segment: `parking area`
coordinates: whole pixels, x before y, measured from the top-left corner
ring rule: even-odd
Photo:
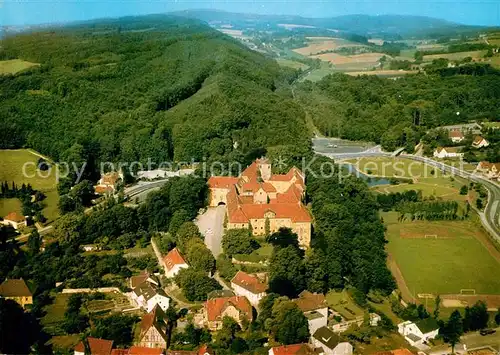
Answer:
[[[224,219],[226,212],[226,206],[219,206],[217,207],[209,207],[203,214],[199,215],[195,222],[203,236],[205,237],[205,242],[206,246],[210,249],[215,257],[222,253],[221,243],[224,230],[223,223],[224,225]]]

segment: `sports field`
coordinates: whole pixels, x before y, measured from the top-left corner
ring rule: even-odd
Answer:
[[[0,75],[5,74],[14,74],[18,72],[34,66],[38,66],[39,64],[21,60],[19,59],[15,59],[11,60],[6,60],[0,61]]]
[[[43,211],[44,216],[50,221],[55,219],[58,215],[57,203],[59,199],[57,191],[56,173],[54,165],[49,171],[41,171],[36,168],[39,157],[32,151],[25,149],[17,150],[0,150],[0,181],[6,181],[10,184],[14,181],[18,187],[23,184],[31,184],[34,189],[39,190],[45,193],[47,197],[45,200],[46,206]],[[8,209],[14,206],[10,201],[4,202],[4,208],[6,202]]]
[[[460,293],[462,289],[474,289],[477,294],[500,294],[500,279],[497,272],[500,266],[500,252],[496,250],[482,230],[472,221],[439,221],[433,222],[423,221],[405,222],[401,223],[397,221],[397,213],[393,212],[382,213],[387,228],[388,252],[399,268],[408,290],[414,296],[425,293],[434,294],[455,294]]]

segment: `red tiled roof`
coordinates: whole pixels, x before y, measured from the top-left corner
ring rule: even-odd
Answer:
[[[129,349],[112,349],[111,354],[112,355],[130,355]]]
[[[274,355],[288,355],[307,354],[311,354],[313,353],[308,344],[302,343],[301,344],[283,345],[285,346],[273,347],[272,350]]]
[[[256,276],[248,274],[242,271],[238,271],[231,281],[231,283],[234,283],[239,286],[245,289],[254,294],[264,293],[267,289],[267,285],[259,280]]]
[[[462,133],[463,132],[457,131],[449,131],[449,137],[452,138],[462,138],[464,137]]]
[[[480,144],[484,139],[484,138],[480,136],[476,136],[474,139],[473,143],[476,144]]]
[[[205,344],[203,344],[198,351],[198,355],[213,354],[214,354],[214,350]]]
[[[233,306],[247,317],[248,320],[252,321],[252,307],[246,297],[238,296],[233,296],[231,297],[225,297],[210,299],[205,303],[205,307],[207,314],[208,321],[214,321],[221,320],[221,316],[224,310],[229,306]]]
[[[323,294],[318,294],[307,291],[303,291],[299,296],[299,298],[292,300],[299,308],[303,312],[308,312],[327,307],[325,297]]]
[[[118,173],[119,172],[110,172],[101,176],[101,184],[104,185],[110,185],[114,186],[120,177]]]
[[[181,255],[178,249],[174,248],[165,256],[163,260],[164,260],[167,270],[169,271],[176,265],[188,264],[186,262]]]
[[[142,339],[145,334],[153,325],[157,329],[161,336],[165,339],[167,338],[162,328],[158,322],[162,322],[165,317],[165,313],[157,304],[151,312],[143,316],[141,321],[140,328],[141,329],[140,338]]]
[[[398,349],[390,351],[385,351],[373,353],[373,355],[413,355],[413,353],[409,350],[405,348],[401,348],[403,349]]]
[[[4,220],[7,220],[12,221],[18,223],[23,222],[25,221],[25,217],[16,212],[10,212],[6,217],[5,215]]]
[[[296,184],[292,184],[285,193],[281,194],[277,194],[277,198],[276,196],[277,203],[296,203],[300,201],[301,201],[302,196],[302,192]]]
[[[236,206],[233,208],[228,208],[228,221],[232,223],[245,223],[252,219],[263,219],[266,212],[271,212],[275,214],[275,218],[285,219],[289,218],[294,222],[311,222],[312,220],[308,212],[302,204],[298,203],[272,203],[268,204],[243,204]]]
[[[110,355],[113,345],[113,341],[90,337],[87,338],[91,354],[92,355]],[[79,342],[74,349],[76,351],[85,353],[85,348],[83,342]]]
[[[113,190],[113,187],[109,186],[106,186],[98,185],[96,186],[95,187],[95,193],[99,194],[103,194],[114,191]]]
[[[0,296],[7,297],[28,297],[32,296],[32,293],[23,279],[6,279],[0,286]]]
[[[208,184],[210,188],[228,188],[232,185],[236,184],[237,183],[239,179],[235,177],[219,176],[213,176],[209,178],[208,183]]]
[[[255,161],[245,169],[241,174],[241,176],[244,176],[251,180],[258,177],[258,169],[257,162]]]
[[[141,274],[134,276],[133,275],[130,279],[131,288],[133,289],[135,288],[144,282],[149,278],[149,274],[145,271],[144,270]]]
[[[136,346],[132,346],[129,350],[129,355],[159,355],[163,354],[163,349],[159,348],[152,348]]]

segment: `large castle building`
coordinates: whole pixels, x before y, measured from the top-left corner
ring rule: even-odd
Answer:
[[[264,235],[275,232],[282,227],[290,228],[298,237],[300,246],[307,248],[310,244],[312,219],[308,211],[302,203],[305,191],[304,174],[298,169],[294,167],[290,169],[288,173],[283,175],[276,175],[272,174],[270,162],[266,159],[257,159],[241,173],[240,177],[213,176],[208,181],[210,192],[210,206],[227,205],[227,229],[251,228],[254,236]]]

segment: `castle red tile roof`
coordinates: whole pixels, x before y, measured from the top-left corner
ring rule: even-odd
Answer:
[[[302,194],[303,190],[300,189],[298,185],[294,184],[292,184],[285,193],[279,194],[277,194],[276,198],[276,202],[279,203],[296,203],[302,200]]]
[[[101,176],[101,182],[99,182],[103,185],[109,185],[114,186],[120,177],[118,173],[119,172],[110,172]]]
[[[103,194],[114,191],[113,190],[113,187],[109,186],[96,185],[94,189],[95,193],[99,194]]]
[[[4,220],[7,220],[18,223],[23,222],[26,220],[24,216],[14,211],[15,212],[10,212],[6,217],[5,215]]]
[[[272,350],[273,354],[276,355],[295,355],[312,354],[314,353],[312,349],[310,348],[308,344],[302,343],[301,344],[283,345],[285,346],[273,347]]]
[[[238,271],[231,281],[233,283],[245,289],[254,294],[262,293],[266,291],[268,287],[266,283],[265,283],[260,280],[256,276],[246,273],[242,271]]]
[[[173,248],[163,259],[165,263],[167,270],[170,271],[174,266],[179,265],[187,264],[177,248]]]
[[[236,184],[238,182],[239,178],[234,177],[220,176],[213,176],[209,178],[208,183],[209,187],[212,188],[228,188],[232,185]]]
[[[312,219],[309,213],[301,203],[270,203],[268,204],[244,204],[238,205],[233,208],[228,208],[228,221],[231,223],[246,223],[253,219],[264,219],[267,212],[272,212],[275,216],[275,218],[284,219],[288,218],[293,222],[311,222]]]
[[[97,338],[89,337],[87,339],[90,350],[91,355],[110,355],[112,350],[113,342],[114,341],[102,339]],[[85,347],[82,341],[74,348],[75,351],[85,353]]]
[[[222,319],[221,316],[224,310],[229,306],[233,306],[247,317],[250,322],[252,318],[252,307],[247,298],[240,296],[233,296],[231,297],[225,297],[210,299],[205,303],[205,307],[208,321],[218,321]]]

